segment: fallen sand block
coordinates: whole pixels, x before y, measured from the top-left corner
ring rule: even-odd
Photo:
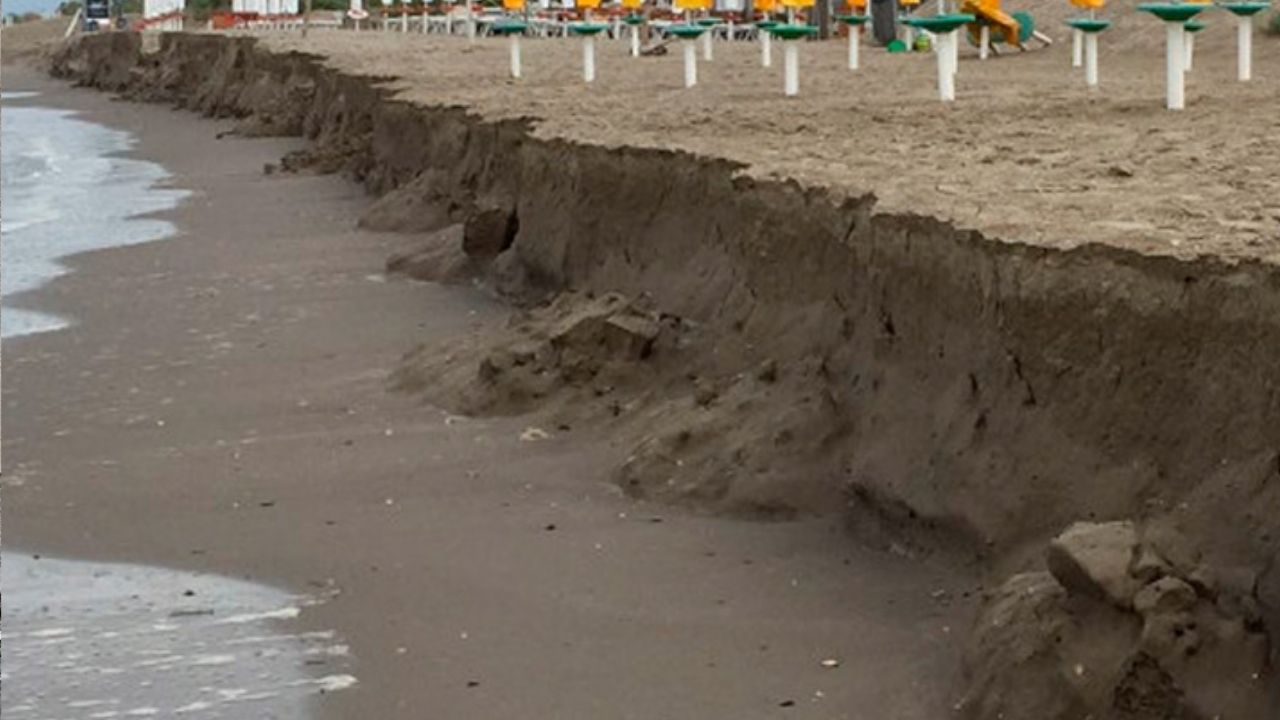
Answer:
[[[1257,575],[1252,569],[1199,566],[1185,574],[1166,561],[1160,576],[1144,584],[1124,569],[1123,558],[1160,552],[1140,541],[1134,522],[1076,523],[1050,543],[1056,571],[1015,574],[987,597],[966,650],[967,689],[959,708],[966,719],[1063,720],[1082,718],[1187,720],[1268,717],[1268,698],[1275,686],[1274,672],[1268,660],[1269,640],[1261,618],[1265,604],[1258,591]],[[1132,587],[1137,588],[1128,607],[1115,601]]]
[[[1129,573],[1135,559],[1138,543],[1136,530],[1131,522],[1111,522],[1107,523],[1078,523],[1070,527],[1050,543],[1046,557],[1049,570],[1058,581],[1070,591],[1104,599],[1122,608],[1130,606],[1138,583]]]

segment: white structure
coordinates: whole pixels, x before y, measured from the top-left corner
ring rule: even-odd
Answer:
[[[1090,88],[1094,88],[1098,86],[1098,32],[1093,32],[1085,34],[1085,67],[1086,85]],[[1191,60],[1188,56],[1188,68]]]
[[[285,15],[297,15],[300,11],[300,0],[232,0],[232,11],[238,13],[255,13],[268,16]],[[357,7],[359,2],[353,2],[352,7]]]
[[[797,95],[799,90],[799,59],[798,40],[783,40],[784,64],[784,95],[789,97]]]
[[[935,35],[939,94],[942,102],[951,102],[955,100],[955,78],[957,65],[955,48],[958,47],[957,30]]]
[[[1166,64],[1167,108],[1171,110],[1182,110],[1185,106],[1185,56],[1184,41],[1186,33],[1182,22],[1166,22]]]
[[[1252,15],[1242,15],[1237,16],[1237,23],[1238,71],[1237,76],[1239,81],[1244,82],[1251,81],[1252,75],[1252,38],[1253,32]]]
[[[691,39],[681,40],[683,58],[684,76],[684,88],[693,88],[697,83],[697,57],[696,40]]]
[[[174,31],[181,30],[183,26],[183,15],[185,11],[185,0],[144,0],[143,11],[144,20],[148,22],[147,28],[165,31]]]

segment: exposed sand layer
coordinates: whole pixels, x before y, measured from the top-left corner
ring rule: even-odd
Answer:
[[[801,50],[802,88],[796,99],[783,98],[780,49],[771,69],[760,68],[758,47],[751,43],[719,44],[714,61],[699,65],[700,83],[692,92],[681,88],[681,55],[631,59],[624,41],[600,43],[598,81],[589,88],[581,81],[581,51],[576,41],[555,39],[524,42],[524,79],[507,79],[507,47],[500,38],[484,39],[471,46],[457,38],[386,33],[314,33],[305,41],[294,35],[264,36],[266,47],[320,54],[328,66],[352,75],[391,79],[398,97],[428,106],[461,106],[487,119],[530,118],[537,137],[604,145],[674,149],[739,162],[750,176],[788,178],[853,196],[873,193],[882,212],[912,212],[953,221],[997,238],[1059,248],[1094,242],[1158,254],[1261,258],[1280,262],[1280,72],[1280,41],[1257,33],[1254,82],[1236,83],[1234,22],[1224,11],[1206,12],[1207,29],[1200,34],[1184,113],[1165,113],[1163,32],[1152,17],[1116,2],[1104,12],[1117,23],[1101,37],[1101,89],[1091,93],[1070,63],[1070,39],[1059,21],[1071,7],[1063,0],[1025,4],[1058,41],[1053,47],[978,62],[975,49],[963,44],[956,103],[948,109],[936,100],[936,64],[931,54],[893,55],[868,47],[858,73],[846,71],[844,42],[808,43]]]

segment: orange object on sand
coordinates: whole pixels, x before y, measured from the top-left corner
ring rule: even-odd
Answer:
[[[959,12],[972,14],[985,21],[1003,35],[1003,41],[1011,47],[1022,47],[1020,35],[1021,27],[1019,21],[1001,10],[1001,0],[963,0]]]

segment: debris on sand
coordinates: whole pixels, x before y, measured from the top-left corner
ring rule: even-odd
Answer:
[[[521,442],[534,442],[548,439],[551,436],[545,431],[536,427],[530,427],[522,431],[519,437]]]
[[[462,345],[447,348],[423,347],[406,357],[392,380],[399,389],[428,393],[433,400],[470,415],[505,415],[526,412],[558,392],[603,398],[625,380],[643,382],[645,367],[668,332],[675,333],[679,321],[665,321],[640,303],[615,293],[592,297],[575,293],[564,293],[549,305],[521,314],[508,326],[482,332]]]
[[[1066,720],[1080,717],[1176,720],[1266,717],[1273,672],[1268,661],[1269,642],[1260,614],[1260,603],[1253,577],[1224,587],[1204,582],[1211,569],[1180,570],[1167,558],[1161,558],[1159,576],[1151,576],[1161,551],[1130,522],[1074,524],[1051,542],[1047,555],[1049,570],[1014,574],[987,598],[967,650],[968,691],[961,705],[964,718],[1020,720]]]
[[[1050,572],[1068,591],[1089,595],[1106,600],[1122,608],[1130,606],[1139,582],[1129,574],[1138,549],[1137,533],[1131,522],[1112,522],[1108,523],[1075,523],[1050,543],[1046,558]]]

